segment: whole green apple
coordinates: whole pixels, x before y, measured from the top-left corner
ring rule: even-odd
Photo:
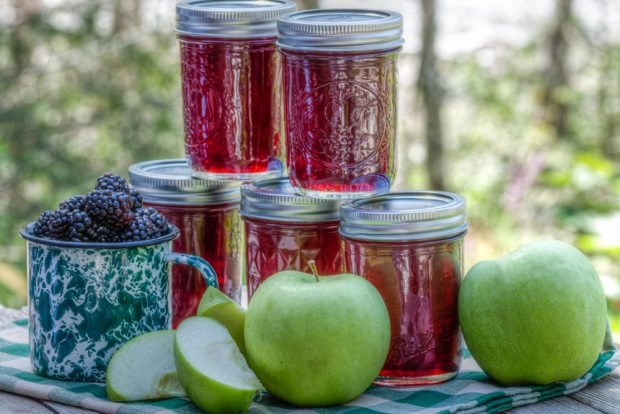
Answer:
[[[595,362],[601,350],[606,330],[606,302],[601,283],[596,271],[585,255],[575,248],[565,243],[557,241],[537,241],[494,260],[480,262],[470,269],[462,284],[459,296],[459,317],[464,337],[473,357],[487,374],[503,385],[534,384],[547,384],[558,381],[567,381],[575,379],[587,372]]]
[[[323,406],[340,404],[351,400],[365,391],[379,373],[386,359],[390,342],[390,325],[387,309],[379,293],[371,283],[359,276],[348,274],[320,277],[296,271],[284,271],[272,276],[262,283],[252,297],[247,310],[244,327],[246,355],[249,364],[268,391],[280,399],[299,406]]]

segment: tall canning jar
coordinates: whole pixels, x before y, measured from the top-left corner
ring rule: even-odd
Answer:
[[[267,180],[242,185],[241,214],[245,223],[246,253],[246,270],[249,299],[263,281],[277,272],[285,270],[295,270],[309,273],[308,260],[314,260],[319,274],[330,275],[342,273],[344,266],[343,247],[339,231],[339,202],[332,200],[313,199],[296,194],[286,177]]]
[[[461,359],[461,338],[457,312],[458,293],[463,270],[463,240],[467,230],[465,199],[457,194],[433,191],[421,191],[390,194],[354,201],[341,207],[341,234],[344,240],[347,271],[365,277],[379,290],[388,308],[392,333],[389,353],[376,384],[390,386],[405,386],[436,383],[446,381],[457,374]]]
[[[291,182],[295,189],[304,195],[321,198],[359,198],[388,192],[395,175],[395,156],[397,109],[397,59],[402,43],[402,16],[395,12],[376,10],[330,10],[326,9],[295,12],[281,17],[278,22],[278,45],[283,57],[284,101],[287,147],[287,164]]]
[[[220,289],[231,298],[240,303],[242,283],[241,278],[241,247],[242,242],[239,216],[240,186],[225,182],[206,181],[194,178],[186,161],[182,159],[167,159],[143,162],[131,165],[129,169],[129,177],[131,184],[143,195],[143,205],[155,208],[180,230],[180,236],[173,241],[173,251],[196,255],[208,261],[216,272]],[[206,288],[203,278],[194,268],[187,266],[173,266],[172,271],[172,289],[173,325],[174,329],[185,318],[196,314],[199,302]]]
[[[253,180],[281,174],[281,106],[279,57],[276,48],[276,20],[280,15],[295,10],[295,3],[287,0],[182,0],[176,5],[177,19],[176,29],[180,46],[186,156],[195,176],[215,180]]]

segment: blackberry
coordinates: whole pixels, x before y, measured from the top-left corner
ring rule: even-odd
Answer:
[[[129,186],[129,193],[131,197],[133,204],[134,211],[136,211],[141,208],[142,208],[143,203],[143,199],[141,194],[130,185]]]
[[[72,216],[72,212],[66,209],[60,209],[55,211],[54,211],[48,221],[49,234],[52,239],[61,240],[66,240],[69,238],[69,234],[71,225]]]
[[[98,178],[94,190],[105,190],[115,192],[128,192],[128,185],[123,177],[108,172]]]
[[[132,186],[126,182],[126,180],[122,177],[108,172],[98,178],[95,190],[100,190],[125,193],[130,195],[133,203],[133,207],[134,211],[142,207],[142,196],[138,191],[134,190]]]
[[[75,195],[59,204],[59,209],[65,209],[71,211],[83,211],[84,209],[86,196],[82,195]]]
[[[35,236],[60,240],[103,242],[118,242],[124,240],[141,240],[159,237],[166,233],[168,225],[164,217],[152,208],[142,209],[142,197],[123,177],[110,173],[106,173],[98,178],[95,189],[86,195],[76,195],[59,204],[59,208],[55,211],[46,210],[33,225],[32,231]]]
[[[91,226],[86,228],[83,237],[83,241],[102,242],[120,242],[121,238],[118,232],[105,226],[94,223]]]
[[[90,231],[92,230],[93,222],[89,215],[86,212],[78,210],[73,210],[71,216],[71,222],[69,232],[69,239],[73,241],[88,241],[90,240],[88,236]]]
[[[163,216],[153,208],[143,208],[136,211],[136,214],[134,219],[124,233],[122,239],[126,241],[136,241],[152,239],[160,237],[166,234],[168,230],[168,224],[164,216]]]
[[[85,207],[85,212],[97,223],[115,230],[122,230],[131,223],[134,217],[133,203],[130,195],[122,192],[114,192],[107,190],[96,190],[91,192],[86,196]]]
[[[45,238],[51,238],[49,224],[52,219],[54,215],[54,211],[46,210],[40,216],[36,221],[33,227],[32,232],[34,236]]]

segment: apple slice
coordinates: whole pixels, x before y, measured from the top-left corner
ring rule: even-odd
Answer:
[[[108,366],[106,374],[106,389],[109,399],[119,401],[132,401],[167,398],[186,395],[177,377],[173,351],[175,332],[171,330],[164,330],[143,334],[131,340],[119,348],[112,357]]]
[[[244,323],[246,311],[238,304],[218,289],[213,287],[208,287],[201,300],[198,308],[197,315],[212,318],[223,324],[228,330],[240,349],[241,353],[245,355],[244,330]]]
[[[177,370],[180,381],[193,403],[205,412],[212,413],[241,413],[247,411],[255,395],[263,388],[259,380],[249,367],[244,357],[228,331],[220,322],[210,318],[197,316],[186,319],[178,326],[175,342],[174,351]]]

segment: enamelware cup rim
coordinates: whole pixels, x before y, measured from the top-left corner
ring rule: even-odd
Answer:
[[[116,242],[91,242],[69,241],[49,239],[39,237],[32,235],[32,228],[36,222],[31,222],[22,227],[19,232],[20,236],[29,242],[49,246],[70,248],[109,249],[117,249],[139,247],[145,247],[159,244],[173,240],[179,236],[179,229],[172,224],[168,224],[169,232],[165,235],[157,238],[138,241]]]

